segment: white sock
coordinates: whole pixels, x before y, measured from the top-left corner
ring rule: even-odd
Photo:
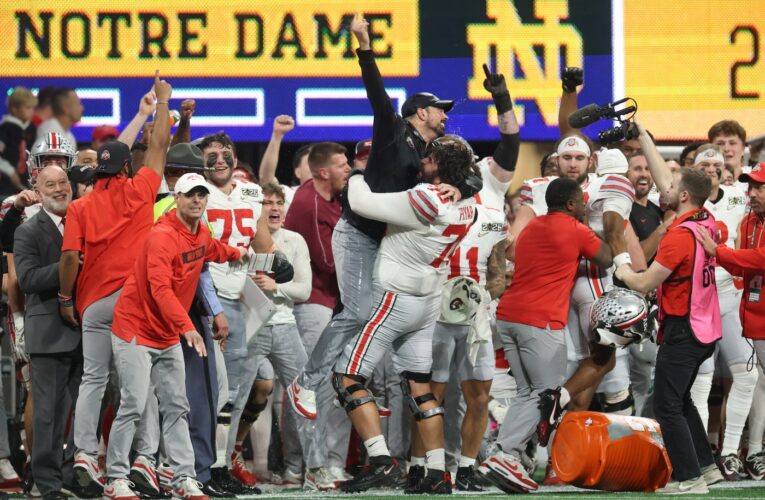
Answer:
[[[459,461],[458,467],[470,467],[475,465],[476,458],[474,457],[470,457],[462,455],[461,454]]]
[[[709,406],[708,401],[713,379],[713,373],[699,373],[696,378],[691,388],[691,397],[702,421],[705,431],[708,429],[709,413]]]
[[[726,406],[726,423],[721,456],[737,454],[744,426],[750,411],[754,391],[758,378],[758,370],[747,371],[745,364],[739,364],[731,367],[731,372],[733,379]]]
[[[383,435],[379,435],[364,441],[364,445],[367,451],[369,457],[384,456],[391,456],[387,446]]]
[[[560,390],[560,404],[562,408],[566,406],[570,401],[571,397],[568,391],[565,387],[561,387]]]
[[[763,450],[763,435],[765,432],[765,374],[758,369],[759,377],[755,390],[749,420],[749,432],[748,453],[749,457]]]
[[[438,448],[426,452],[426,461],[428,472],[434,470],[445,471],[445,448]]]
[[[410,460],[410,467],[413,466],[420,466],[425,467],[426,461],[425,462],[425,457],[420,457],[412,456]]]

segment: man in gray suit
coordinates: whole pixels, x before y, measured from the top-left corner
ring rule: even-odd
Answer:
[[[25,320],[26,340],[25,349],[31,361],[32,395],[34,410],[33,424],[34,434],[31,466],[35,481],[45,500],[67,498],[62,489],[63,484],[72,482],[71,461],[67,473],[62,472],[64,433],[68,414],[77,397],[83,365],[80,331],[65,323],[59,314],[59,264],[66,211],[73,195],[66,172],[58,166],[48,166],[39,173],[35,188],[41,199],[43,209],[16,230],[14,244],[15,265],[19,283],[26,297],[26,316]]]

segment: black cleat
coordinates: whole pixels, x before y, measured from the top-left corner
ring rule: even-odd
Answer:
[[[745,470],[744,464],[738,456],[737,454],[730,454],[725,456],[721,456],[718,461],[718,466],[723,476],[726,481],[740,481],[747,478],[747,474]]]
[[[250,495],[261,494],[261,490],[256,487],[249,487],[238,481],[230,475],[227,467],[210,468],[212,479],[220,491],[226,491],[234,495]]]
[[[425,476],[425,467],[418,465],[414,465],[409,467],[406,486],[405,491],[411,490],[415,491],[419,488],[419,484]]]
[[[212,478],[208,482],[204,483],[201,489],[204,494],[211,498],[230,498],[235,495],[229,491],[222,489]]]
[[[484,491],[481,479],[472,465],[468,467],[459,467],[457,471],[456,480],[456,489],[459,491],[467,491],[480,492]]]
[[[357,493],[366,491],[372,488],[390,488],[395,486],[397,463],[389,456],[379,456],[377,457],[371,457],[369,466],[352,479],[340,483],[338,489],[343,492],[348,493]]]
[[[765,475],[765,452],[761,452],[748,456],[744,462],[745,469],[750,478],[757,481],[762,480]]]
[[[555,389],[546,389],[540,393],[538,407],[541,414],[539,422],[537,426],[537,432],[540,445],[547,446],[550,436],[559,423],[563,412],[560,402],[561,395],[560,386]]]
[[[430,494],[439,495],[452,493],[452,487],[451,476],[449,472],[437,470],[431,470],[421,480],[416,488],[407,488],[405,491],[406,494]]]

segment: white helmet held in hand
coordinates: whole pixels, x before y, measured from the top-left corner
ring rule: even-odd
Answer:
[[[644,297],[638,293],[624,288],[614,288],[595,301],[591,309],[590,316],[594,340],[600,344],[613,347],[624,347],[635,342],[640,342],[650,337],[648,322],[649,307]]]

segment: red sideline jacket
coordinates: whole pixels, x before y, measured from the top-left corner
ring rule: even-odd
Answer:
[[[113,333],[129,343],[137,336],[137,344],[160,349],[169,348],[180,342],[180,335],[195,328],[188,314],[195,294],[203,263],[207,261],[222,262],[237,260],[241,254],[238,249],[221,243],[212,237],[206,224],[200,223],[196,234],[190,233],[176,215],[176,210],[172,210],[159,219],[151,231],[144,247],[136,260],[132,273],[128,278],[115,308],[112,329]]]
[[[743,329],[743,336],[751,339],[765,340],[765,299],[762,295],[762,286],[765,275],[765,219],[752,212],[741,221],[740,232],[741,249],[732,249],[722,244],[717,247],[717,262],[733,275],[743,277],[743,284],[744,288],[740,308],[740,316]]]

